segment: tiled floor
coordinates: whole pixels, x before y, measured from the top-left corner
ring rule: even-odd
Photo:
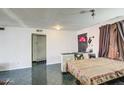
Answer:
[[[67,76],[66,74],[64,75],[61,73],[60,68],[61,67],[60,64],[51,65],[47,66],[44,64],[38,64],[34,63],[32,69],[30,68],[19,70],[6,71],[0,72],[0,79],[3,80],[9,79],[10,81],[10,83],[8,84],[13,85],[32,85],[30,84],[35,85],[47,85],[45,84],[54,85],[64,85],[62,84],[67,85],[76,84],[75,82],[75,78],[69,74]]]
[[[8,84],[13,85],[32,85],[30,84],[35,85],[76,85],[75,81],[77,80],[71,75],[69,74],[62,74],[61,71],[60,66],[61,68],[60,64],[51,65],[47,66],[44,64],[35,64],[37,63],[33,64],[32,70],[31,68],[29,68],[20,70],[6,71],[0,72],[0,79],[7,80],[5,79],[9,79],[10,81],[10,83]],[[122,78],[120,79],[106,83],[104,84],[113,85],[124,85],[124,78]]]

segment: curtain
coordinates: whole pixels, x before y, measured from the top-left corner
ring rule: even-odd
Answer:
[[[124,21],[119,21],[121,22],[116,22],[116,23],[103,26],[99,28],[100,30],[99,45],[99,57],[105,57],[118,60],[124,60]]]
[[[110,40],[109,43],[110,41],[109,46],[108,58],[114,59],[118,59],[119,55],[119,51],[118,53],[119,50],[117,42],[117,35],[118,31],[116,23],[115,24],[111,24],[110,27],[109,31],[110,29]],[[106,42],[107,42],[107,41],[106,40]]]
[[[124,21],[121,21],[116,23],[117,25],[117,31],[118,29],[117,38],[117,42],[118,48],[119,58],[117,59],[122,60],[124,60]]]
[[[110,41],[109,43],[110,39],[110,25],[106,25],[104,26],[103,26],[99,28],[100,30],[99,44],[99,57],[108,57],[109,47],[109,45]]]

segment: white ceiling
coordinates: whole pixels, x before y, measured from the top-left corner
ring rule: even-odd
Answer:
[[[0,26],[8,26],[25,27],[37,28],[48,29],[52,29],[52,26],[59,24],[59,25],[63,26],[63,30],[79,30],[85,27],[99,23],[118,16],[123,16],[124,14],[124,8],[117,8],[119,9],[114,8],[110,9],[111,8],[105,8],[99,9],[101,8],[94,9],[96,10],[96,14],[93,20],[92,16],[91,18],[91,13],[80,14],[79,12],[82,10],[89,10],[90,8],[89,9],[81,8],[20,8],[2,9],[1,7],[0,12]]]

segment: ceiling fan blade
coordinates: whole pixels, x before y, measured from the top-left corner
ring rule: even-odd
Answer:
[[[68,13],[61,14],[64,16],[69,16],[78,15],[90,12],[94,15],[93,16],[95,15],[94,11],[95,13],[95,9],[90,9],[92,10],[84,10],[76,12]]]
[[[88,12],[90,11],[80,11],[80,14],[83,14]]]
[[[81,14],[89,12],[95,12],[95,9],[90,9],[92,10],[80,11],[80,15]]]

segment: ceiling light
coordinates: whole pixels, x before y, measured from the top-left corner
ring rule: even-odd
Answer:
[[[56,25],[52,27],[57,30],[61,30],[63,27],[59,25]]]

